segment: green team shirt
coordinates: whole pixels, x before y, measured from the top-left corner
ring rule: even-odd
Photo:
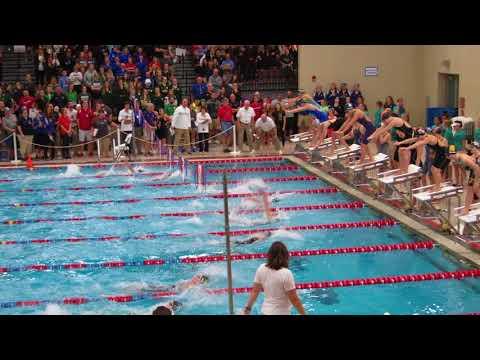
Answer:
[[[465,138],[465,132],[462,130],[457,131],[454,135],[453,132],[451,128],[450,128],[445,131],[445,135],[443,136],[447,139],[449,146],[454,144],[456,152],[457,151],[459,151],[463,150],[463,145]]]
[[[375,116],[374,125],[377,129],[378,128],[381,126],[381,117],[382,111],[383,110],[379,109],[375,112]]]
[[[480,144],[480,128],[476,128],[478,129],[475,129],[474,137],[474,141],[479,142]]]
[[[166,115],[171,116],[173,115],[175,110],[175,106],[172,104],[168,103],[164,105],[164,110]]]
[[[67,97],[68,101],[70,101],[74,103],[77,103],[78,98],[78,94],[74,91],[70,92],[67,92]]]

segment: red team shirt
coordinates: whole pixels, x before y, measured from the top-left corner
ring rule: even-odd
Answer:
[[[93,112],[89,109],[80,109],[78,112],[77,117],[79,128],[80,129],[86,131],[91,130],[93,117]]]

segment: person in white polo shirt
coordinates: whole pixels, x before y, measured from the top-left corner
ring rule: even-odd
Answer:
[[[179,146],[183,146],[184,148],[189,149],[190,148],[186,146],[190,143],[190,139],[191,117],[190,110],[187,98],[183,98],[181,105],[176,108],[172,117],[171,126],[174,130],[174,152],[178,153]],[[187,150],[189,155],[192,151]]]
[[[254,149],[258,150],[261,144],[263,144],[267,146],[273,144],[276,150],[281,154],[281,144],[277,136],[277,131],[276,126],[274,121],[264,113],[263,113],[260,118],[256,121],[255,126],[255,135],[256,139],[254,145]]]
[[[118,120],[120,123],[121,138],[122,144],[128,134],[132,134],[133,130],[133,111],[130,107],[130,104],[127,100],[124,104],[124,108],[120,111],[118,116]],[[130,154],[130,149],[129,147],[128,153]]]
[[[206,106],[202,104],[200,111],[196,115],[196,122],[199,140],[200,141],[199,146],[199,152],[209,152],[208,134],[209,136],[209,125],[213,122],[209,114],[206,110]]]
[[[255,113],[254,109],[250,105],[250,100],[244,100],[244,106],[238,109],[236,116],[238,120],[236,124],[238,141],[239,141],[239,147],[242,152],[243,146],[244,134],[247,133],[247,143],[250,148],[252,148],[253,143],[252,134],[252,130],[254,127],[255,123],[254,121]],[[253,153],[253,151],[255,150],[251,149]]]

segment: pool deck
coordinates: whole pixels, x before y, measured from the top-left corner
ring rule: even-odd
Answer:
[[[382,213],[400,222],[414,232],[434,241],[444,250],[451,253],[457,257],[466,261],[475,267],[480,267],[480,255],[451,239],[433,230],[427,226],[413,219],[391,206],[383,202],[379,201],[335,177],[304,161],[295,156],[287,156],[285,158],[309,172],[317,176],[324,181],[329,183],[344,192],[362,201],[369,206]]]

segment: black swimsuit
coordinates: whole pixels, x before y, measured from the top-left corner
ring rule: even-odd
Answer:
[[[400,127],[395,128],[396,133],[398,131],[402,132],[405,136],[401,139],[403,140],[410,139],[416,137],[416,134],[412,127],[407,127],[404,122],[402,126]],[[399,148],[403,147],[407,147],[411,145],[412,144],[404,144],[397,146],[394,153],[394,161],[399,161]],[[417,155],[417,150],[415,149],[411,151],[411,159],[410,163],[415,165],[416,161]]]
[[[432,166],[433,166],[441,170],[445,170],[448,165],[450,161],[447,157],[447,147],[443,147],[438,144],[438,140],[437,139],[437,143],[434,145],[427,144],[427,146],[430,150],[435,152],[435,155],[432,162]]]

